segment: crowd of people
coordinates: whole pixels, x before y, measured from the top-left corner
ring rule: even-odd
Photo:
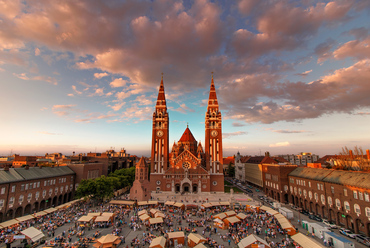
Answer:
[[[244,238],[251,234],[254,234],[262,238],[272,247],[287,247],[294,243],[279,225],[274,217],[264,212],[259,212],[253,209],[247,210],[234,210],[243,213],[248,217],[235,224],[230,224],[227,229],[223,230],[218,228],[213,225],[214,216],[219,213],[231,210],[228,206],[224,206],[202,209],[193,207],[189,209],[178,208],[162,205],[156,206],[152,205],[146,206],[132,207],[102,203],[95,205],[91,202],[84,202],[76,203],[64,209],[60,209],[54,212],[1,230],[0,242],[5,243],[11,243],[16,241],[11,238],[15,235],[19,235],[22,230],[32,226],[42,231],[46,236],[46,240],[45,245],[51,245],[63,247],[92,247],[92,245],[101,235],[101,229],[110,228],[110,233],[120,237],[121,241],[120,247],[148,247],[154,238],[164,236],[167,240],[169,232],[182,231],[185,235],[185,239],[189,233],[197,233],[203,236],[206,240],[205,244],[209,247],[235,247]],[[114,218],[110,221],[103,224],[99,223],[86,223],[82,224],[77,220],[82,216],[92,212],[109,212],[114,213]],[[145,209],[149,212],[154,207],[164,215],[163,223],[151,224],[147,220],[143,221],[138,217],[138,212]],[[129,235],[135,237],[126,243],[126,236],[131,232],[136,235]],[[61,226],[65,226],[64,231],[58,231]]]

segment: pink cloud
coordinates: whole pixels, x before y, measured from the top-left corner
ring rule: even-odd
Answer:
[[[363,40],[353,40],[346,43],[341,46],[334,51],[333,54],[335,59],[343,59],[347,57],[354,57],[360,60],[363,59],[370,58],[370,35]]]

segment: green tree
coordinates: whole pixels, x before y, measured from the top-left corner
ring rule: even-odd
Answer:
[[[227,169],[228,173],[229,177],[230,177],[234,178],[235,176],[235,168],[231,162],[230,162],[228,166],[228,171]]]

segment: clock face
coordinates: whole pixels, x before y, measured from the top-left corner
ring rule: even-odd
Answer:
[[[157,131],[157,135],[158,137],[162,137],[163,135],[163,131],[159,130],[161,131]]]
[[[156,181],[156,184],[159,185],[161,184],[161,181],[157,180],[159,181]]]
[[[211,133],[212,136],[215,137],[219,134],[218,133],[216,130],[213,130]]]

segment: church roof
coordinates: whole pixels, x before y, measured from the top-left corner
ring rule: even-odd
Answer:
[[[196,141],[193,135],[188,127],[187,127],[179,141],[180,142],[196,142]]]
[[[141,157],[137,164],[136,163],[136,167],[146,167],[146,162],[144,157]]]
[[[158,96],[157,101],[157,105],[161,105],[162,101],[165,103],[166,101],[165,97],[165,93],[163,81],[163,73],[162,75],[161,82],[160,84]]]

